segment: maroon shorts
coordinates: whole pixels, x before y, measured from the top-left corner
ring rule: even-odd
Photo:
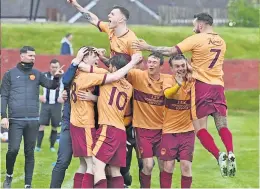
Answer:
[[[104,125],[100,125],[96,133],[96,141],[95,145],[93,149],[93,154],[96,158],[105,163],[111,165],[119,167],[125,167],[126,165],[126,133],[125,131],[112,126]]]
[[[94,142],[96,130],[95,128],[86,128],[74,126],[71,122],[70,124],[70,131],[72,143],[73,155],[75,157],[87,157],[92,156],[92,150]]]
[[[165,161],[169,161],[177,159],[178,160],[185,160],[193,162],[192,161],[193,157],[195,138],[195,134],[193,130],[189,132],[172,134],[168,133],[162,135],[162,139],[160,147],[160,159]]]
[[[226,116],[227,109],[225,96],[224,91],[224,87],[220,85],[214,85],[208,84],[197,80],[193,88],[192,86],[191,95],[191,110],[192,120],[194,120],[202,118],[216,112],[223,116]]]
[[[160,129],[149,129],[139,128],[135,128],[136,134],[136,142],[139,153],[140,158],[144,159],[145,158],[150,158],[154,156],[155,156],[159,157],[160,153],[159,149],[161,140],[162,132],[162,130]]]

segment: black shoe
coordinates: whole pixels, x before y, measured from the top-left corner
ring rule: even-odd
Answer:
[[[3,184],[3,188],[6,189],[10,189],[11,188],[12,178],[13,177],[6,176],[6,178]]]
[[[25,185],[25,188],[30,189],[32,188],[31,185]]]

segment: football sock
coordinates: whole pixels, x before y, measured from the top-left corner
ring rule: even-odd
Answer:
[[[219,134],[225,146],[228,153],[231,152],[233,152],[233,147],[232,134],[228,128],[224,127],[219,130]]]
[[[107,188],[107,180],[105,179],[103,179],[99,181],[94,185],[94,188]]]
[[[82,186],[80,187],[85,188],[93,188],[94,184],[94,176],[92,174],[86,173],[85,172],[82,182]]]
[[[53,148],[56,141],[57,135],[57,130],[51,130],[50,141],[50,148]]]
[[[204,147],[205,148],[212,154],[213,154],[216,159],[218,160],[219,154],[219,150],[216,145],[213,138],[212,137],[205,128],[201,129],[197,132],[197,136],[199,139],[201,143]]]
[[[150,188],[151,182],[151,175],[145,175],[141,170],[140,176],[141,188]]]
[[[110,180],[111,184],[111,188],[124,188],[124,180],[122,176],[118,176],[116,177],[111,177],[111,182]]]
[[[182,174],[181,181],[181,187],[182,189],[187,188],[191,188],[192,181],[192,177],[183,176]]]
[[[38,132],[37,143],[37,147],[40,148],[41,148],[42,141],[44,136],[44,131],[40,131]]]
[[[74,177],[74,181],[73,188],[81,188],[82,184],[82,179],[83,181],[84,174],[80,173],[75,173]]]
[[[163,188],[171,188],[172,182],[172,173],[170,173],[163,171],[164,172],[160,172],[160,187]]]

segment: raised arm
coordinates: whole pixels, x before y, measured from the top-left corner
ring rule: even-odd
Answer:
[[[132,55],[131,61],[125,66],[124,67],[120,69],[115,72],[107,74],[105,81],[105,83],[111,83],[120,79],[124,77],[129,71],[131,69],[142,60],[142,56],[143,55],[135,53],[137,54]]]
[[[77,1],[78,0],[67,0],[67,2],[71,3],[78,11],[82,13],[84,18],[87,19],[88,22],[93,25],[97,27],[98,27],[98,22],[99,20],[97,16],[89,11],[85,10]]]
[[[44,73],[40,73],[40,85],[46,88],[51,89],[57,89],[55,88],[59,87],[60,83],[60,78],[64,73],[65,72],[61,69],[65,66],[64,65],[62,66],[55,72],[53,80],[47,78]]]
[[[137,41],[133,41],[132,46],[132,48],[137,50],[144,51],[148,51],[160,53],[165,56],[173,56],[178,54],[178,50],[175,46],[171,47],[162,47],[164,46],[158,47],[150,45],[143,40],[139,40]]]
[[[74,77],[78,67],[78,64],[74,63],[72,63],[68,69],[64,74],[62,78],[62,81],[64,85],[64,88],[66,88],[70,86],[70,84],[72,81]]]

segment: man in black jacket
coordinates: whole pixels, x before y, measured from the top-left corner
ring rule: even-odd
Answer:
[[[7,172],[6,179],[3,184],[3,188],[11,188],[11,184],[13,176],[13,172],[14,166],[23,135],[24,143],[25,165],[25,188],[31,188],[32,177],[34,166],[34,149],[39,127],[39,86],[41,86],[52,89],[56,89],[59,85],[59,78],[63,73],[62,66],[55,74],[53,80],[48,79],[43,73],[33,68],[35,57],[35,51],[33,47],[28,46],[24,46],[20,51],[21,62],[17,64],[17,66],[6,72],[2,80],[1,93],[2,93],[1,104],[1,114],[2,118],[1,122],[1,126],[5,128],[9,128],[8,134],[9,140],[8,147],[8,151],[6,155],[6,168]],[[7,114],[7,106],[8,108],[8,117]]]

